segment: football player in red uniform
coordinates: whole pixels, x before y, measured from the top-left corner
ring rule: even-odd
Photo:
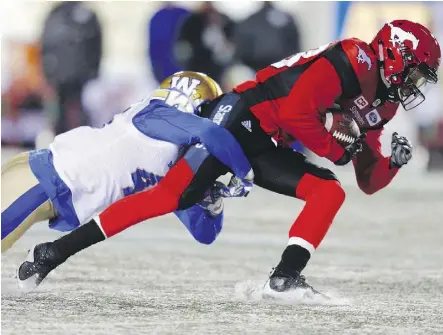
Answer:
[[[427,84],[436,84],[441,54],[438,42],[425,26],[405,20],[397,20],[384,25],[370,44],[354,38],[334,42],[313,50],[288,57],[258,72],[255,80],[246,82],[202,107],[202,115],[227,128],[241,145],[255,173],[254,183],[271,191],[304,200],[306,204],[290,229],[288,245],[265,287],[268,293],[283,292],[296,288],[306,288],[308,292],[316,293],[301,274],[312,254],[321,242],[345,199],[345,193],[333,172],[310,163],[303,154],[290,149],[291,142],[298,140],[315,153],[339,165],[353,163],[359,187],[367,194],[372,194],[387,186],[400,169],[412,156],[412,145],[406,138],[394,133],[392,137],[392,154],[385,158],[381,152],[380,136],[384,125],[393,118],[400,104],[407,111],[424,101],[423,87]],[[229,171],[226,167],[207,153],[203,146],[189,148],[187,155],[195,160],[179,161],[155,188],[126,198],[114,204],[89,224],[100,226],[103,234],[94,238],[82,236],[74,231],[66,243],[68,252],[64,258],[146,219],[191,206],[201,200],[204,192],[219,176]],[[366,137],[357,141],[345,148],[338,144],[321,122],[321,115],[336,103],[355,120]],[[231,182],[232,195],[244,195],[242,185],[234,178]],[[47,260],[48,264],[56,265],[53,260]]]

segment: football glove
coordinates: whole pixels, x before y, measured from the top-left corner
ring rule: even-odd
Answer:
[[[234,175],[230,180],[229,184],[227,186],[223,184],[223,185],[220,189],[222,196],[226,198],[231,197],[246,197],[252,189],[253,185],[253,181],[251,180],[245,179],[241,179]]]
[[[366,136],[366,133],[363,132],[353,143],[345,147],[345,150],[343,155],[340,159],[335,162],[334,163],[334,164],[339,166],[343,166],[349,163],[356,155],[362,151],[362,143]]]
[[[215,217],[220,214],[223,210],[224,206],[222,193],[221,189],[226,189],[227,186],[220,182],[216,181],[211,189],[205,192],[203,199],[198,203],[199,206],[206,210],[209,215]]]
[[[408,163],[408,162],[412,157],[412,150],[413,148],[411,143],[406,137],[398,135],[395,131],[392,135],[391,146],[392,152],[390,160],[391,167],[394,166],[399,168]]]

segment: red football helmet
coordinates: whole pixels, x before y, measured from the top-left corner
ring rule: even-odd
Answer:
[[[378,54],[381,78],[388,90],[388,100],[395,102],[400,102],[406,110],[412,109],[425,100],[425,97],[422,91],[425,85],[429,83],[435,84],[438,79],[437,73],[440,63],[441,53],[439,43],[429,30],[420,24],[406,20],[396,20],[389,23],[385,24],[375,37],[371,44],[372,49]]]

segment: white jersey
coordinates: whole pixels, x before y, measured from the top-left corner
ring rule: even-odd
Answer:
[[[81,225],[105,209],[111,204],[124,196],[153,186],[152,178],[156,179],[165,175],[169,168],[178,158],[180,151],[180,146],[167,142],[150,138],[139,131],[133,124],[132,119],[141,110],[150,103],[148,98],[128,108],[126,112],[116,115],[111,123],[106,125],[102,128],[80,127],[57,136],[49,148],[53,155],[53,164],[60,177],[72,191],[72,202]]]

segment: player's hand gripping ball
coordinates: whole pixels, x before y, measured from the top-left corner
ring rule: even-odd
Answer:
[[[326,129],[345,150],[342,157],[334,163],[339,166],[342,166],[347,164],[356,156],[361,152],[363,148],[362,143],[367,133],[361,133],[357,124],[350,115],[342,112],[338,105],[332,108],[327,110],[326,111],[322,118],[323,123]]]
[[[338,143],[344,147],[346,147],[353,143],[359,138],[360,134],[360,130],[356,122],[348,115],[339,110],[336,109],[327,110],[323,116],[322,114],[322,120],[327,131],[336,139]]]

